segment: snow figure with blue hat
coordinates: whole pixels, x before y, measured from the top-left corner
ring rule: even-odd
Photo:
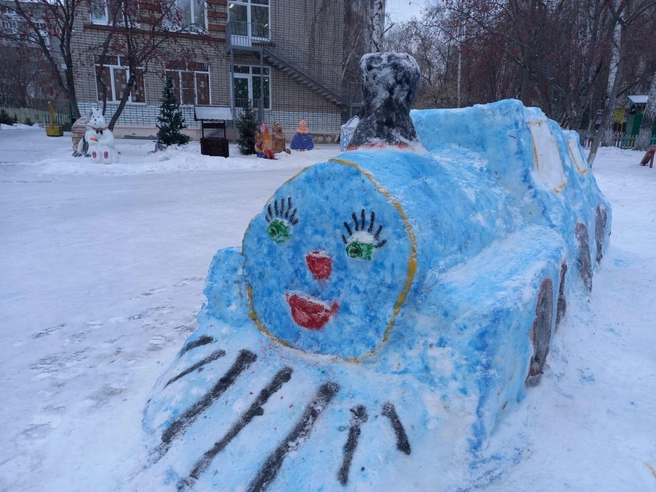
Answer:
[[[418,80],[417,62],[406,54],[376,53],[362,58],[367,99],[349,151],[303,170],[280,187],[248,225],[241,247],[219,250],[211,263],[204,292],[208,300],[198,316],[199,327],[188,339],[167,371],[159,379],[143,416],[149,451],[143,470],[133,479],[168,490],[393,490],[450,490],[484,484],[521,456],[520,440],[491,451],[485,446],[499,419],[507,417],[548,368],[546,361],[555,327],[571,291],[587,292],[586,275],[592,275],[609,243],[610,210],[580,152],[580,146],[539,112],[512,101],[442,113],[423,112],[407,115]],[[443,145],[437,123],[460,117],[471,123],[469,147]],[[396,121],[401,127],[389,128],[383,121]]]
[[[305,119],[301,119],[297,129],[297,133],[293,137],[290,144],[290,149],[300,151],[314,150],[314,143],[312,137],[309,133],[309,129]]]

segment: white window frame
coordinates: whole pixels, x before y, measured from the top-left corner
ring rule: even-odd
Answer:
[[[199,62],[207,65],[207,71],[199,70],[179,69],[174,69],[166,68],[164,73],[170,72],[174,72],[178,73],[179,86],[177,88],[177,96],[181,106],[188,107],[199,104],[198,99],[197,82],[197,74],[206,74],[208,82],[208,105],[211,105],[212,98],[211,89],[211,72],[209,63],[205,62]],[[194,73],[194,102],[190,104],[189,103],[183,104],[182,102],[182,73]]]
[[[178,28],[190,33],[201,32],[207,32],[208,28],[208,6],[206,0],[202,0],[202,3],[204,22],[203,24],[199,24],[194,22],[188,25],[181,24]],[[191,21],[195,20],[196,14],[195,10],[196,8],[194,0],[188,0],[190,5],[191,15]],[[174,0],[176,8],[180,11],[180,8],[178,4],[179,0]]]
[[[249,73],[244,73],[234,72],[233,75],[234,79],[247,79],[248,83],[248,89],[249,101],[254,105],[253,92],[253,78],[260,78],[260,74],[253,74],[253,69],[260,69],[260,65],[251,65],[235,64],[234,67],[245,67],[249,69]],[[262,67],[264,72],[263,74],[265,79],[268,79],[269,93],[269,106],[263,106],[263,109],[267,110],[271,110],[272,106],[272,94],[271,71],[269,66]],[[232,91],[234,92],[234,81]]]
[[[231,19],[232,5],[241,6],[246,7],[247,14],[248,38],[251,39],[267,41],[270,40],[271,22],[271,0],[264,0],[268,2],[265,4],[256,3],[258,0],[228,0],[228,7],[229,21],[235,19]],[[268,12],[267,23],[263,26],[268,28],[268,36],[262,37],[252,35],[251,28],[253,22],[252,7],[261,8],[266,8]]]
[[[128,66],[120,63],[121,59],[121,55],[115,57],[117,57],[118,64],[103,64],[103,68],[108,68],[110,76],[110,84],[108,88],[107,102],[119,103],[121,99],[120,95],[115,94],[115,77],[114,73],[115,69],[121,69],[126,71],[126,82],[130,77],[130,70]],[[143,80],[144,102],[132,101],[132,93],[129,94],[127,103],[132,104],[146,105],[145,96],[145,76],[142,75]],[[98,83],[96,79],[97,97],[98,102],[102,100],[100,92],[98,90]],[[96,68],[101,64],[94,61],[94,74]],[[109,56],[116,56],[114,55],[106,55]]]
[[[107,25],[109,22],[109,15],[108,0],[91,0],[90,9],[90,19],[93,24],[103,25]],[[105,14],[103,18],[94,17],[94,11],[93,4],[98,4],[98,8],[104,9]],[[102,3],[102,7],[100,5]]]

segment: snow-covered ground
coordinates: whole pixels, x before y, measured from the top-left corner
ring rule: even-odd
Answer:
[[[122,162],[107,166],[71,156],[71,137],[47,138],[43,129],[24,127],[12,129],[0,129],[0,394],[0,491],[97,491],[132,490],[129,481],[142,446],[141,414],[154,382],[196,326],[196,316],[203,301],[202,290],[210,260],[217,249],[240,244],[245,228],[278,186],[304,167],[339,153],[337,145],[320,145],[316,151],[286,155],[275,161],[240,156],[233,145],[230,159],[200,156],[198,143],[150,155],[154,143],[141,140],[117,140]],[[571,303],[557,334],[541,384],[529,392],[519,409],[501,423],[489,446],[515,442],[519,459],[492,465],[490,475],[471,487],[494,491],[656,491],[656,432],[653,425],[656,399],[656,170],[638,166],[642,153],[605,147],[598,155],[593,173],[613,208],[611,247],[594,279],[594,288],[589,303]]]

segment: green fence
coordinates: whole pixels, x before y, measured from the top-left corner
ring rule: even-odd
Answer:
[[[40,126],[44,126],[50,123],[50,117],[48,111],[26,108],[0,108],[4,110],[10,117],[15,118],[16,122],[23,124],[29,119],[31,122]],[[64,125],[66,128],[70,128],[71,120],[70,113],[62,110],[55,110],[55,116],[58,124]]]
[[[613,146],[618,147],[622,149],[628,149],[633,148],[638,135],[629,135],[619,134],[614,136]],[[583,141],[586,148],[590,147],[592,143],[593,137],[589,136],[586,136]],[[650,140],[650,145],[656,145],[656,136],[652,136]]]
[[[620,148],[624,149],[633,148],[638,135],[620,135],[615,136],[614,140],[613,145]],[[656,136],[652,136],[650,141],[650,145],[656,145]]]

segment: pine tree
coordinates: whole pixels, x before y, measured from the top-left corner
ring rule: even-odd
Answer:
[[[167,77],[166,84],[163,90],[157,127],[159,130],[157,134],[158,144],[158,148],[162,145],[166,146],[176,144],[185,144],[189,142],[190,136],[181,133],[180,130],[187,128],[184,117],[179,107],[174,91],[172,77]]]
[[[13,119],[4,109],[0,109],[0,123],[2,124],[13,125],[14,123]]]
[[[255,137],[259,127],[259,122],[256,113],[249,100],[247,105],[236,119],[236,126],[239,133],[239,137],[237,141],[240,154],[247,155],[255,154]]]

